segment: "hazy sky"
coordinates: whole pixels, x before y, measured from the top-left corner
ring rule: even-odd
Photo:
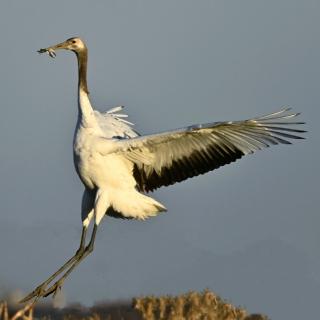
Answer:
[[[191,289],[202,290],[207,287],[236,304],[267,314],[273,319],[306,319],[319,314],[320,270],[319,158],[320,80],[320,2],[316,0],[222,1],[161,0],[53,1],[23,1],[3,0],[0,4],[0,27],[1,49],[0,69],[1,101],[0,136],[1,158],[0,175],[0,286],[4,290],[19,288],[29,291],[64,262],[78,246],[81,229],[80,204],[83,187],[74,170],[72,156],[72,139],[77,115],[76,98],[76,60],[72,53],[59,52],[55,60],[37,54],[36,50],[77,35],[85,39],[89,48],[89,86],[93,105],[101,111],[115,105],[125,105],[130,118],[141,133],[151,133],[195,123],[224,120],[239,120],[271,112],[288,105],[301,112],[308,131],[307,140],[262,151],[216,171],[155,192],[154,196],[167,206],[168,212],[144,222],[104,219],[98,234],[95,251],[71,276],[64,288],[68,300],[89,304],[99,300],[125,298],[145,294],[181,293]]]

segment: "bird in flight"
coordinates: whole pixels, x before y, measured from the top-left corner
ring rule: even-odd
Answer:
[[[306,131],[295,127],[303,123],[295,120],[299,113],[290,113],[290,107],[264,116],[242,121],[215,122],[193,125],[170,131],[148,135],[141,135],[134,130],[131,123],[125,120],[126,115],[120,113],[122,106],[113,108],[105,113],[101,113],[93,109],[90,101],[87,83],[87,70],[88,50],[84,41],[76,36],[61,43],[38,51],[40,53],[46,53],[54,59],[57,50],[67,50],[76,53],[78,65],[78,115],[73,144],[74,166],[84,186],[81,209],[82,223],[82,231],[79,248],[71,258],[46,280],[20,301],[24,302],[57,293],[67,277],[78,264],[93,251],[96,233],[102,218],[107,215],[119,218],[138,219],[143,220],[166,210],[165,206],[146,194],[162,186],[167,186],[210,171],[235,161],[243,156],[272,145],[283,144],[290,144],[292,139],[303,139],[300,134]],[[91,221],[93,225],[91,236],[87,242],[87,231]]]

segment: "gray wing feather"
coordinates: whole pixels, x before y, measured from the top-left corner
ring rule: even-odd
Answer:
[[[191,126],[172,131],[156,134],[143,136],[119,141],[120,147],[118,152],[134,163],[134,175],[139,190],[147,192],[163,186],[167,186],[215,169],[235,161],[245,155],[276,144],[291,144],[290,139],[304,139],[299,134],[306,131],[287,126],[304,124],[301,122],[294,122],[290,120],[300,114],[288,112],[291,109],[287,108],[271,114],[249,120],[229,122],[218,122]]]

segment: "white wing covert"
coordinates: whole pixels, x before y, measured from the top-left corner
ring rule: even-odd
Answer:
[[[299,113],[289,113],[290,107],[271,114],[256,118],[242,121],[218,122],[200,125],[195,125],[172,131],[117,141],[119,145],[117,153],[131,161],[134,165],[134,176],[137,183],[137,188],[141,191],[148,192],[163,186],[167,186],[218,168],[235,161],[245,155],[276,144],[291,144],[290,139],[304,139],[300,135],[292,134],[305,132],[304,130],[296,129],[288,126],[304,124],[303,122],[294,122],[291,118],[297,117]]]
[[[139,136],[139,135],[132,127],[134,124],[124,119],[128,117],[126,114],[117,113],[125,107],[121,106],[118,106],[113,108],[104,113],[101,113],[95,110],[94,111],[95,116],[99,126],[102,130],[105,138],[118,138],[122,139],[129,138],[133,138]]]

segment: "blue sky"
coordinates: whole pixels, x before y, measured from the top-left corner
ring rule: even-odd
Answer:
[[[36,50],[62,41],[72,36],[82,36],[89,48],[89,66],[88,81],[93,105],[101,111],[115,105],[123,105],[140,133],[150,133],[201,122],[244,119],[275,111],[287,105],[302,113],[301,119],[307,122],[307,140],[262,151],[216,171],[155,192],[154,196],[167,206],[168,212],[145,222],[104,219],[98,234],[95,251],[72,275],[63,288],[68,300],[89,304],[99,300],[125,298],[145,294],[177,294],[191,289],[202,290],[207,287],[236,304],[267,314],[273,319],[300,319],[317,314],[318,293],[320,289],[319,212],[319,170],[317,165],[319,157],[320,46],[319,42],[320,2],[308,0],[248,1],[135,0],[46,2],[31,0],[27,2],[3,1],[0,5],[1,58],[0,62],[1,108],[0,129],[1,145],[0,188],[0,288],[4,291],[18,288],[29,291],[65,261],[77,248],[81,231],[80,204],[83,187],[74,170],[72,158],[72,140],[76,119],[76,60],[71,53],[59,52],[55,60],[37,54]]]

